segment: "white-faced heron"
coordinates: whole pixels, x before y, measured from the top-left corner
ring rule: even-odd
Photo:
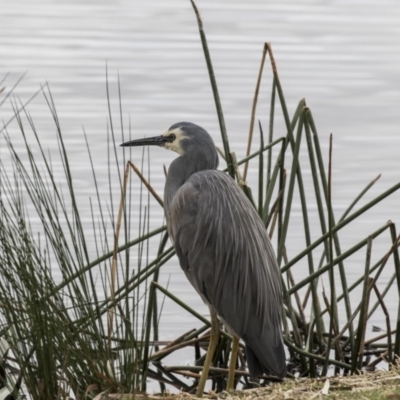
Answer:
[[[202,396],[219,335],[218,315],[234,338],[227,386],[228,390],[233,388],[239,338],[246,344],[246,356],[251,378],[255,379],[263,373],[283,378],[286,374],[285,354],[281,328],[281,310],[282,306],[281,277],[272,246],[262,221],[247,197],[232,178],[217,169],[218,156],[212,137],[200,126],[187,122],[181,122],[171,126],[162,136],[135,140],[124,143],[120,146],[157,145],[176,152],[180,155],[170,164],[164,192],[164,207],[169,235],[172,240],[183,271],[192,285],[210,309],[212,327],[209,347],[197,392],[197,396]]]

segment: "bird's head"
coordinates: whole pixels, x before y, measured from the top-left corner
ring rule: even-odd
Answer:
[[[166,132],[159,136],[148,138],[138,139],[123,143],[121,146],[125,147],[132,146],[155,145],[171,150],[181,155],[183,155],[191,151],[198,152],[216,153],[214,142],[208,132],[198,125],[188,122],[180,122],[171,126]]]

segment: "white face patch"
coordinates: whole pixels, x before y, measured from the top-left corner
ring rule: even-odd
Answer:
[[[184,153],[181,143],[182,140],[188,140],[188,137],[184,135],[182,130],[179,127],[174,129],[167,131],[162,135],[164,136],[168,136],[172,134],[174,134],[176,138],[173,142],[168,142],[164,144],[165,148],[173,151],[176,152],[181,155]]]

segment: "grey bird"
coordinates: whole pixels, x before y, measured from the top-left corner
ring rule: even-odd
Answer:
[[[205,303],[209,306],[212,322],[210,343],[197,392],[198,397],[202,395],[219,334],[219,325],[216,313],[234,337],[227,388],[232,390],[239,338],[244,340],[246,357],[251,378],[254,380],[263,373],[283,378],[286,374],[286,367],[281,325],[282,296],[280,272],[269,237],[260,217],[246,196],[235,181],[222,171],[218,171],[218,155],[212,138],[202,127],[188,122],[180,122],[173,125],[161,136],[130,141],[120,146],[157,145],[176,152],[180,155],[169,165],[164,194],[164,207],[169,235],[174,245],[181,267],[187,278]]]

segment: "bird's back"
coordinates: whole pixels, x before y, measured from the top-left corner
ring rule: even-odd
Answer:
[[[206,303],[212,306],[227,326],[246,343],[246,352],[251,376],[255,377],[263,372],[283,377],[286,373],[285,356],[282,337],[280,316],[282,304],[281,295],[281,277],[272,246],[262,222],[254,208],[236,183],[228,176],[222,172],[214,170],[205,170],[193,174],[176,192],[169,202],[167,209],[167,224],[182,268],[191,283]]]

